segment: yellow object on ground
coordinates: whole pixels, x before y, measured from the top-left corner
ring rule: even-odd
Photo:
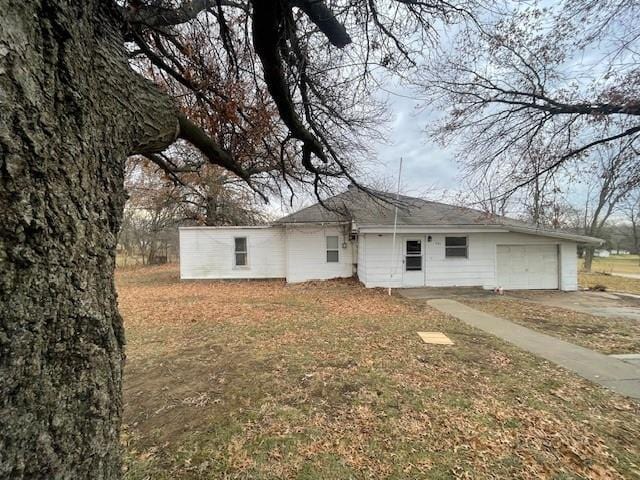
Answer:
[[[417,332],[420,337],[425,343],[434,344],[449,345],[453,345],[453,341],[444,334],[440,332]]]

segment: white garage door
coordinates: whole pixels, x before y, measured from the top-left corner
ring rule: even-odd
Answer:
[[[497,247],[497,275],[498,285],[506,289],[558,289],[558,254],[556,245],[502,245]]]

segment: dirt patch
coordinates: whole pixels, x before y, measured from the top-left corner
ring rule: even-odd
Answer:
[[[129,343],[124,395],[125,425],[123,435],[128,479],[299,478],[303,479],[380,478],[630,478],[638,474],[640,425],[639,404],[609,393],[417,302],[386,296],[384,291],[368,290],[352,280],[288,286],[281,282],[178,282],[174,266],[118,272],[117,281]],[[424,345],[416,331],[442,331],[454,340],[455,346]]]

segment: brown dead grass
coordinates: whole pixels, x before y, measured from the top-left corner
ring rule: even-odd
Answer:
[[[521,325],[555,336],[576,344],[607,354],[640,352],[640,323],[630,319],[596,316],[561,308],[548,306],[537,303],[505,298],[496,297],[488,300],[464,300],[464,303],[472,307],[510,320]],[[535,298],[535,291],[527,294]],[[539,294],[549,296],[548,292]]]
[[[287,286],[280,282],[179,282],[175,267],[154,267],[117,273],[117,281],[128,338],[128,361],[125,374],[125,425],[123,434],[128,479],[191,479],[250,478],[254,479],[443,478],[629,478],[639,475],[640,410],[638,404],[606,391],[418,303],[387,296],[380,290],[368,290],[350,280]],[[456,342],[455,346],[424,345],[416,331],[442,331]]]
[[[618,292],[622,292],[636,294],[640,294],[640,279],[629,278],[603,273],[593,273],[579,272],[579,285],[583,288],[592,288],[598,285],[605,286],[607,291]]]
[[[610,273],[614,272],[621,273],[631,273],[640,274],[640,257],[637,255],[612,255],[608,257],[594,257],[592,265],[592,271],[597,272]],[[584,259],[579,259],[578,264],[582,270],[584,263]]]

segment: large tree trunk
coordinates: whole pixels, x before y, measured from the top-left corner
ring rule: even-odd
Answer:
[[[594,256],[595,248],[591,246],[587,246],[586,248],[585,246],[584,265],[584,271],[587,272],[591,272],[593,259]]]
[[[205,226],[216,226],[218,223],[218,209],[217,198],[214,196],[207,196],[206,199]]]
[[[2,319],[0,326],[0,478],[113,479],[121,477],[119,437],[124,336],[122,320],[118,313],[113,278],[117,234],[124,204],[123,171],[126,155],[158,150],[175,140],[177,123],[171,102],[127,67],[117,12],[108,1],[34,0],[30,1],[0,0],[0,308]]]

